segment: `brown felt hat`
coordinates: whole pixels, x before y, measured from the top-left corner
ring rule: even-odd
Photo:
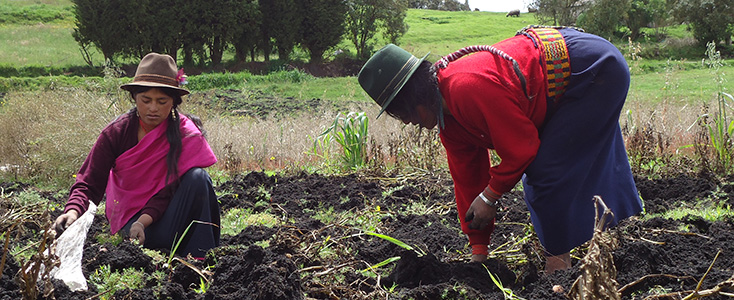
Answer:
[[[120,86],[121,89],[129,90],[133,87],[138,86],[160,88],[168,88],[178,91],[181,96],[189,94],[188,90],[181,88],[181,82],[184,80],[182,71],[179,75],[176,63],[172,57],[168,55],[155,53],[149,53],[141,60],[137,68],[133,82]]]

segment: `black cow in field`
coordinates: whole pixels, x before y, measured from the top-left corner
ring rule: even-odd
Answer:
[[[518,9],[514,9],[516,10],[513,10],[507,13],[506,17],[512,16],[519,17],[520,13],[520,10]]]

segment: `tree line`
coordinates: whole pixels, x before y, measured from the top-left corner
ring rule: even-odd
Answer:
[[[230,47],[234,50],[236,61],[243,62],[249,57],[253,61],[261,54],[267,62],[276,52],[279,59],[287,61],[297,45],[309,53],[311,62],[321,62],[325,52],[337,45],[345,38],[355,45],[357,58],[368,58],[375,45],[374,38],[378,33],[394,43],[408,30],[404,21],[408,8],[409,0],[169,0],[71,0],[74,4],[75,26],[73,34],[87,61],[91,66],[90,48],[97,47],[106,60],[114,61],[120,58],[139,58],[150,52],[166,53],[176,58],[181,53],[184,65],[192,65],[210,63],[213,67],[221,64],[224,51]]]
[[[695,38],[702,46],[709,42],[731,44],[734,31],[734,0],[533,0],[529,7],[537,10],[537,19],[545,24],[550,24],[566,26],[571,25],[576,25],[583,28],[587,31],[608,38],[615,36],[627,36],[633,40],[637,40],[644,37],[642,29],[646,27],[655,29],[653,34],[661,38],[664,34],[659,30],[669,25],[686,24]]]
[[[149,52],[167,53],[175,57],[182,54],[184,65],[221,64],[224,51],[232,48],[237,63],[262,57],[267,61],[275,54],[283,61],[288,61],[295,48],[299,47],[308,53],[312,63],[321,62],[325,53],[346,39],[354,45],[356,59],[366,59],[373,53],[378,33],[394,44],[407,32],[408,27],[404,20],[409,8],[457,11],[470,10],[467,0],[420,0],[157,0],[73,0],[76,27],[73,34],[87,61],[91,66],[90,47],[96,47],[107,60],[114,61],[119,58],[139,58]],[[587,31],[607,38],[630,37],[633,41],[645,37],[642,28],[653,28],[654,38],[665,37],[661,29],[674,24],[687,24],[698,41],[703,45],[712,41],[731,44],[731,37],[734,32],[734,0],[532,0],[527,8],[534,11],[539,24],[582,27]]]

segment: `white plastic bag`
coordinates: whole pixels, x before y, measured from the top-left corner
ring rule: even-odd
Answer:
[[[56,245],[55,250],[60,261],[60,265],[51,271],[50,275],[54,278],[64,281],[71,291],[85,291],[88,289],[86,279],[83,274],[81,264],[82,260],[83,248],[87,233],[93,221],[97,208],[95,204],[90,202],[88,210],[81,216],[55,240]]]

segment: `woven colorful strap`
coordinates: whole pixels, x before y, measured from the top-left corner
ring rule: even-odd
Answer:
[[[528,100],[533,99],[528,96],[527,89],[527,82],[525,77],[520,69],[519,65],[516,60],[504,52],[490,45],[476,45],[465,47],[448,55],[443,57],[434,64],[434,67],[438,69],[443,69],[447,67],[450,62],[457,60],[462,57],[473,52],[486,51],[498,56],[512,63],[513,69],[521,84],[523,92]]]
[[[465,47],[448,55],[443,57],[435,63],[436,66],[442,69],[447,67],[449,63],[458,59],[468,54],[475,52],[483,51],[487,51],[499,56],[506,60],[513,61],[511,57],[502,51],[492,46],[488,45],[475,45],[471,46]]]
[[[547,76],[548,80],[548,100],[554,102],[562,96],[569,82],[571,73],[570,68],[570,60],[566,44],[564,39],[560,32],[554,28],[532,28],[527,30],[533,32],[542,43],[545,55]]]

